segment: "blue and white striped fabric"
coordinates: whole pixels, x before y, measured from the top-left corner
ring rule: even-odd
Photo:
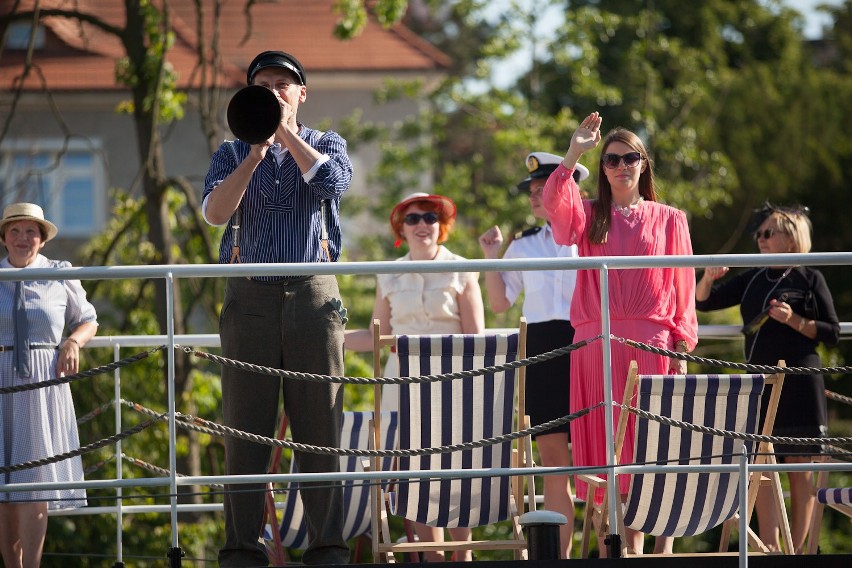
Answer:
[[[633,476],[624,520],[625,525],[645,533],[678,537],[699,534],[731,518],[739,507],[738,491],[739,479],[737,473],[681,473],[677,474],[645,474]],[[764,375],[726,375],[640,376],[637,408],[680,421],[737,432],[756,433],[759,421],[760,399],[764,384]],[[744,444],[750,449],[751,444],[738,440],[694,432],[637,417],[635,433],[635,464],[729,464],[738,462]]]
[[[343,483],[344,527],[344,538],[347,540],[370,532],[370,498],[369,481],[355,480],[348,480]],[[293,483],[290,487],[280,526],[280,533],[282,544],[285,548],[306,549],[308,544],[308,536],[302,501],[298,489],[298,483]],[[344,412],[341,428],[341,447],[347,449],[369,449],[372,431],[368,425],[374,413],[370,412]],[[383,449],[393,449],[396,443],[398,423],[396,412],[381,412],[381,434]],[[354,456],[340,456],[340,470],[346,472],[356,472],[363,471],[361,463],[362,457]],[[382,460],[382,470],[391,470],[393,458],[387,457]],[[294,464],[290,471],[296,474],[297,470]]]
[[[475,441],[509,433],[513,428],[515,388],[515,370],[500,373],[435,383],[400,385],[400,449],[432,447]],[[485,525],[507,519],[515,513],[511,495],[511,480],[507,476],[482,479],[443,480],[428,482],[401,482],[391,500],[391,513],[410,520],[438,527],[468,527]],[[515,360],[518,352],[518,333],[491,335],[399,336],[396,344],[401,376],[417,376],[478,369]],[[473,450],[399,459],[399,470],[420,470],[506,468],[511,466],[512,445],[508,442]]]
[[[270,151],[255,170],[240,204],[242,215],[240,233],[240,255],[242,263],[286,263],[321,262],[325,260],[321,245],[321,225],[322,201],[327,202],[327,226],[331,261],[339,260],[341,244],[340,213],[340,199],[350,186],[352,177],[352,165],[347,153],[347,143],[340,135],[332,131],[320,131],[301,125],[299,136],[320,153],[328,158],[308,181],[288,151],[280,165]],[[223,142],[213,156],[205,179],[202,200],[206,199],[217,186],[234,171],[250,152],[250,145],[240,140]],[[221,240],[219,262],[225,264],[230,263],[234,236],[231,218]],[[274,275],[254,278],[260,280],[275,280]]]
[[[817,490],[816,498],[819,503],[826,505],[841,505],[852,506],[852,488],[821,488]]]

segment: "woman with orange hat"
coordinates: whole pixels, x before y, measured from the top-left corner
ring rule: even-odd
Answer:
[[[78,372],[80,350],[95,334],[97,328],[96,313],[78,280],[26,280],[0,282],[0,388],[40,382]],[[70,387],[66,384],[0,395],[0,464],[3,468],[68,452],[80,448]],[[5,567],[39,566],[46,534],[48,509],[69,509],[86,506],[86,496],[84,488],[0,492],[0,550]],[[0,223],[0,240],[9,254],[0,263],[0,269],[56,268],[71,266],[67,262],[48,259],[40,254],[41,248],[58,233],[57,227],[45,218],[41,206],[29,203],[16,203],[6,207]],[[84,480],[81,458],[77,456],[56,463],[4,473],[0,478],[0,484],[75,481]],[[65,339],[61,338],[66,325],[71,332]]]
[[[448,273],[415,273],[381,274],[377,277],[376,298],[372,319],[379,319],[381,334],[448,334],[459,333],[476,334],[484,332],[484,310],[477,272],[452,272]],[[456,207],[452,200],[444,196],[419,192],[409,195],[396,205],[390,214],[390,225],[399,245],[404,240],[410,251],[397,261],[466,260],[444,247],[456,217]],[[372,338],[370,330],[346,330],[345,348],[356,351],[372,351]],[[443,529],[415,524],[415,531],[421,541],[443,541]],[[396,409],[398,397],[398,385],[385,385],[382,392],[383,408]],[[398,376],[399,366],[397,358],[392,354],[386,365],[385,376]],[[449,529],[454,540],[470,540],[470,528]],[[445,560],[441,552],[427,552],[424,560],[432,562]],[[470,551],[466,551],[460,560],[471,560]]]

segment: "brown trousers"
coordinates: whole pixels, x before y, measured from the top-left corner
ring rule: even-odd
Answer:
[[[264,282],[235,278],[228,279],[220,321],[222,352],[225,357],[262,366],[326,375],[343,375],[343,322],[330,301],[340,296],[335,276],[314,276],[291,280]],[[274,377],[223,366],[222,375],[223,422],[230,427],[264,436],[272,436],[276,432],[280,391],[294,440],[304,444],[338,447],[343,393],[342,385]],[[226,541],[219,553],[219,564],[224,567],[268,566],[266,550],[258,540],[263,524],[265,484],[237,484],[227,486],[224,500]],[[349,562],[349,550],[342,536],[343,521],[342,492],[339,484],[318,483],[319,489],[303,483],[300,489],[308,525],[309,545],[302,558],[306,564],[344,564]],[[267,472],[271,454],[271,447],[226,436],[225,441],[226,474],[261,474]],[[333,472],[339,469],[338,456],[296,452],[299,472]]]

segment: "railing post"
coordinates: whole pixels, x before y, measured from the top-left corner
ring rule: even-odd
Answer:
[[[116,561],[113,568],[124,568],[123,555],[123,513],[122,508],[123,502],[122,498],[123,494],[123,490],[120,483],[116,490],[116,532],[117,536],[116,551]],[[120,368],[114,369],[114,397],[115,429],[117,435],[122,431],[121,409],[120,372]],[[123,466],[122,441],[118,440],[115,447],[116,457],[116,479],[121,480],[123,477]],[[120,361],[120,345],[116,342],[113,349],[114,361]]]
[[[744,443],[740,460],[740,468],[739,472],[740,476],[739,497],[740,504],[739,517],[739,568],[747,568],[748,564],[748,522],[746,512],[748,505],[748,455],[746,446]]]
[[[600,271],[601,308],[603,369],[605,408],[605,428],[607,459],[607,464],[610,468],[607,486],[607,511],[610,531],[608,536],[609,558],[617,558],[621,556],[621,540],[618,536],[617,509],[620,505],[618,487],[618,479],[614,469],[617,462],[615,452],[613,420],[612,376],[611,359],[611,333],[609,307],[608,268],[606,264],[602,264]]]
[[[171,528],[172,536],[171,547],[167,555],[169,559],[169,567],[174,568],[180,568],[183,554],[179,546],[178,532],[177,503],[178,498],[177,491],[176,452],[176,427],[175,414],[176,410],[175,395],[175,351],[174,308],[174,278],[172,272],[167,272],[166,277],[167,325],[168,342],[166,351],[167,357],[167,372],[169,447],[169,455],[171,518]]]

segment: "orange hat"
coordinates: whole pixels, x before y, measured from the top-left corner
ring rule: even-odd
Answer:
[[[440,242],[446,241],[446,233],[448,233],[448,227],[452,225],[456,217],[457,211],[456,205],[450,198],[435,194],[430,194],[423,192],[416,192],[402,199],[393,209],[390,215],[390,222],[392,230],[398,239],[402,239],[402,234],[401,229],[403,222],[404,212],[407,207],[414,203],[421,202],[430,203],[434,205],[439,215],[441,224],[444,228],[441,232],[443,237]],[[396,247],[400,245],[402,240],[397,240]]]

